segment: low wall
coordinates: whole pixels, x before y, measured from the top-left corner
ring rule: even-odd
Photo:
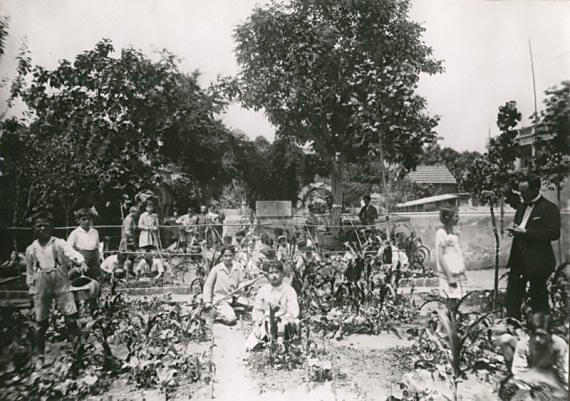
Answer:
[[[490,212],[460,212],[459,230],[460,234],[460,244],[464,253],[467,269],[481,269],[493,267],[495,254],[495,240],[493,235]],[[410,225],[422,240],[423,244],[429,248],[432,255],[429,266],[435,267],[434,252],[435,233],[441,226],[438,212],[427,212],[423,213],[401,213],[396,215],[410,217]],[[563,246],[562,261],[567,259],[566,253],[570,246],[570,235],[569,231],[570,215],[569,211],[562,211]],[[500,265],[505,266],[511,249],[512,239],[506,233],[500,240]],[[508,212],[505,216],[505,228],[513,222],[514,212]],[[559,241],[552,243],[557,259],[559,263]],[[497,224],[499,224],[499,216],[497,215]]]

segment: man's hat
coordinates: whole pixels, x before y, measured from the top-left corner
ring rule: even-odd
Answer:
[[[38,219],[43,219],[47,220],[51,223],[54,219],[53,215],[47,210],[43,209],[41,209],[35,213],[31,216],[29,218],[30,223],[34,224]]]

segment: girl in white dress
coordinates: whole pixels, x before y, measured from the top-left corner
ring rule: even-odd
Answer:
[[[440,292],[442,296],[456,301],[465,295],[465,285],[466,279],[464,258],[459,244],[457,226],[459,220],[457,208],[442,208],[440,211],[440,220],[443,225],[436,233],[435,242],[435,255],[437,268],[440,275]]]
[[[149,200],[146,205],[146,211],[142,213],[139,219],[138,226],[140,231],[139,240],[139,248],[147,250],[152,250],[158,248],[158,237],[159,221],[158,217],[154,212],[154,207],[153,202]]]

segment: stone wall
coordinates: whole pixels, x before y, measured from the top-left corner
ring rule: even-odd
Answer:
[[[460,220],[459,224],[460,236],[460,243],[465,255],[467,269],[477,269],[490,268],[494,266],[495,248],[495,242],[492,230],[490,212],[460,212]],[[441,226],[438,212],[427,212],[425,213],[409,213],[397,214],[411,218],[410,225],[422,240],[423,244],[429,248],[432,255],[429,265],[433,267],[435,263],[433,255],[434,249],[435,233]],[[569,231],[570,223],[570,215],[569,211],[562,211],[563,247],[562,260],[566,260],[566,254],[570,246],[570,235]],[[512,239],[505,233],[504,237],[500,238],[500,265],[505,266],[509,255]],[[505,216],[505,228],[511,224],[514,216],[514,212],[508,212]],[[557,259],[559,259],[558,242],[554,242],[553,246]],[[497,213],[497,225],[499,218]]]

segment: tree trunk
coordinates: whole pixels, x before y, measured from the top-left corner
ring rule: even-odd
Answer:
[[[493,232],[495,239],[495,259],[494,282],[494,291],[493,296],[492,309],[495,310],[496,308],[498,296],[499,267],[500,244],[500,240],[498,232],[494,210],[494,206],[491,202],[490,206],[490,210]]]
[[[503,238],[504,238],[504,217],[505,213],[504,208],[504,197],[501,197],[500,202],[500,237]]]
[[[381,128],[379,139],[379,152],[381,168],[382,186],[382,190],[384,198],[385,204],[385,212],[387,217],[389,214],[390,206],[390,202],[386,179],[386,172],[384,160],[383,147],[383,142],[382,144],[383,136],[383,131]],[[391,239],[391,234],[389,221],[386,227],[386,235],[389,242]]]
[[[383,137],[383,130],[380,130],[379,144],[378,148],[379,152],[381,171],[381,178],[382,190],[385,200],[386,214],[389,210],[389,205],[388,192],[385,165],[384,160],[385,162],[383,151],[383,145],[382,141]]]
[[[559,264],[563,263],[564,259],[563,249],[564,241],[564,234],[565,230],[563,228],[560,232],[560,237],[558,241],[558,245],[559,257],[558,264]],[[556,183],[557,199],[557,205],[560,211],[561,208],[562,210],[561,199],[561,186],[559,182],[557,185]]]
[[[342,160],[339,154],[333,160],[332,166],[331,177],[331,187],[332,191],[333,203],[331,213],[331,225],[334,226],[332,232],[337,233],[340,228],[342,208],[343,196],[343,169]]]

